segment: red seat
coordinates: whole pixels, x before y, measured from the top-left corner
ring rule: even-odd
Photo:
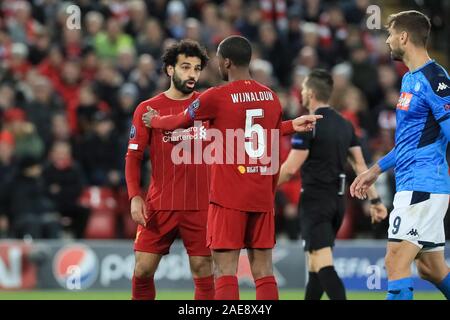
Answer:
[[[127,190],[125,189],[119,191],[117,194],[118,209],[117,211],[120,218],[119,220],[121,224],[122,236],[127,239],[134,239],[136,235],[137,225],[131,218],[130,209],[130,202],[128,196]],[[144,200],[146,198],[143,196]]]
[[[117,225],[116,227],[118,205],[114,191],[108,188],[92,186],[84,190],[80,198],[80,204],[91,209],[91,213],[85,233],[85,238],[90,239],[111,239],[116,238],[117,232]]]
[[[109,188],[103,187],[92,186],[86,188],[83,192],[80,198],[81,205],[93,209],[111,210],[115,211],[117,208],[117,202],[115,194],[113,190]]]
[[[114,213],[110,211],[95,210],[91,212],[91,213],[85,233],[85,238],[90,239],[111,239],[116,238],[116,217]]]

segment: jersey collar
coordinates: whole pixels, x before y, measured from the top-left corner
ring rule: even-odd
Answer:
[[[412,74],[413,74],[420,71],[421,70],[427,66],[433,63],[435,63],[435,61],[436,60],[432,59],[430,60],[420,67],[416,69],[415,70],[410,72]]]
[[[317,114],[319,110],[327,109],[331,107],[328,105],[323,105],[325,106],[320,106],[315,109],[314,113]]]

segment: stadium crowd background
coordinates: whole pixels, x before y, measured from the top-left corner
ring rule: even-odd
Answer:
[[[433,56],[448,69],[450,52],[449,48],[448,1],[421,1],[421,8],[413,1],[387,1],[351,0],[342,1],[308,0],[291,1],[287,0],[219,0],[215,1],[193,0],[126,0],[64,2],[55,0],[2,0],[0,4],[0,238],[56,238],[65,237],[88,238],[134,238],[135,226],[130,217],[124,175],[124,160],[133,110],[139,102],[167,89],[170,81],[161,70],[161,55],[172,42],[185,38],[197,40],[208,49],[211,61],[202,73],[199,85],[200,90],[220,84],[215,53],[217,44],[228,35],[240,34],[252,40],[254,55],[251,68],[254,78],[274,89],[281,98],[286,120],[307,112],[301,106],[301,82],[311,69],[318,67],[330,69],[336,82],[331,104],[353,124],[361,141],[367,162],[371,164],[393,147],[395,127],[395,111],[402,77],[407,67],[391,61],[384,30],[368,30],[366,26],[366,9],[371,4],[381,4],[383,17],[397,9],[418,9],[431,17],[433,25],[431,47]],[[298,177],[280,188],[276,196],[277,218],[277,233],[280,238],[298,239],[297,205],[301,181]],[[386,238],[387,221],[375,227],[371,226],[366,203],[348,198],[346,217],[337,238]],[[394,190],[393,174],[385,174],[376,185],[384,203],[391,209]],[[81,10],[81,29],[68,29],[66,23],[68,16],[67,7],[75,3]],[[290,149],[290,137],[284,137],[282,145],[282,158],[286,157]],[[147,163],[144,169],[143,193],[147,187],[151,169]],[[353,181],[354,176],[349,167],[348,182]],[[450,223],[446,222],[448,238],[450,235]]]

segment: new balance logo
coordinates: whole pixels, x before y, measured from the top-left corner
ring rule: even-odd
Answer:
[[[407,235],[418,236],[418,234],[417,229],[411,229],[407,234]]]
[[[444,91],[445,90],[449,88],[447,85],[448,84],[443,83],[439,83],[438,88],[436,92]]]

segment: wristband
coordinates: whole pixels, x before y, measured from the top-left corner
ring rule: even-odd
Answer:
[[[381,203],[381,201],[380,197],[376,197],[378,198],[371,199],[369,200],[371,205],[376,205]]]

